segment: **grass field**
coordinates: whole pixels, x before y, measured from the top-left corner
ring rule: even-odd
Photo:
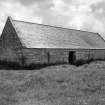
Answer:
[[[105,105],[105,62],[103,61],[96,61],[98,62],[93,62],[89,64],[86,64],[82,66],[76,67],[77,66],[67,65],[51,66],[38,70],[0,70],[0,105]]]

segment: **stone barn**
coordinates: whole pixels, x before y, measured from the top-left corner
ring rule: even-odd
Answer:
[[[83,31],[71,29],[64,28],[53,26],[46,25],[33,23],[15,20],[12,20],[9,16],[4,27],[0,40],[0,61],[13,62],[18,63],[22,65],[39,64],[47,64],[66,63],[74,63],[77,61],[82,60],[87,61],[93,59],[91,60],[101,59],[99,60],[104,60],[105,58],[105,42],[103,38],[97,33]]]

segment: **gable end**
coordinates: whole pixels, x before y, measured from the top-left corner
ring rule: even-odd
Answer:
[[[12,21],[10,17],[8,17],[8,18],[5,25],[2,33],[0,39],[0,60],[4,60],[9,61],[7,60],[15,62],[16,60],[16,62],[19,61],[20,57],[21,59],[22,53],[22,43],[20,41],[19,37],[17,35],[15,28],[13,26]]]

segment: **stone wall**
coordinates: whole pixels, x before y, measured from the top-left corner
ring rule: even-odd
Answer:
[[[21,54],[22,56],[21,51],[22,45],[16,33],[15,29],[14,29],[10,20],[11,19],[8,19],[3,30],[2,34],[0,38],[0,61],[18,62],[21,63]]]
[[[69,58],[69,52],[71,51],[75,51],[76,55],[76,59],[77,61],[80,60],[87,60],[94,59],[92,60],[99,59],[105,59],[105,50],[86,50],[80,49],[82,50],[78,49],[79,50],[71,49],[43,49],[45,48],[41,49],[40,48],[38,49],[39,48],[34,49],[30,49],[24,48],[23,50],[23,54],[25,58],[25,62],[27,65],[32,64],[41,64],[56,63],[69,63],[68,56]]]
[[[81,60],[79,59],[86,60],[91,60],[89,59],[98,60],[96,59],[104,60],[105,58],[105,50],[103,49],[104,50],[100,49],[90,49],[92,50],[86,49],[88,50],[77,50],[76,52],[76,56],[77,60]]]
[[[25,48],[21,51],[23,51],[23,54],[24,58],[22,58],[26,61],[24,62],[26,65],[33,64],[43,64],[48,63],[47,54],[46,50],[44,49],[29,49]]]

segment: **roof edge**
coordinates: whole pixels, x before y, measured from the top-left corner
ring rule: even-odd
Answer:
[[[2,32],[0,38],[2,35],[4,30],[7,23],[10,22],[12,23],[12,17],[10,16],[8,16],[5,22]]]
[[[98,33],[97,34],[105,43],[105,39]]]
[[[18,30],[13,23],[13,18],[10,16],[8,16],[7,21],[9,20],[11,23],[18,37],[21,42],[22,46],[24,45],[19,37],[18,33],[19,31]]]
[[[39,47],[33,48],[23,47],[23,49],[59,49],[72,50],[105,50],[105,48],[50,48],[42,47],[44,48]]]
[[[97,34],[97,32],[94,32],[82,30],[69,28],[59,26],[53,25],[44,24],[31,22],[28,21],[18,20],[13,19],[13,21],[21,22],[25,23],[34,24],[46,26],[57,28],[61,28],[64,29],[77,31],[90,33],[95,34]]]
[[[12,23],[12,17],[10,16],[8,16],[7,20],[10,20]]]

